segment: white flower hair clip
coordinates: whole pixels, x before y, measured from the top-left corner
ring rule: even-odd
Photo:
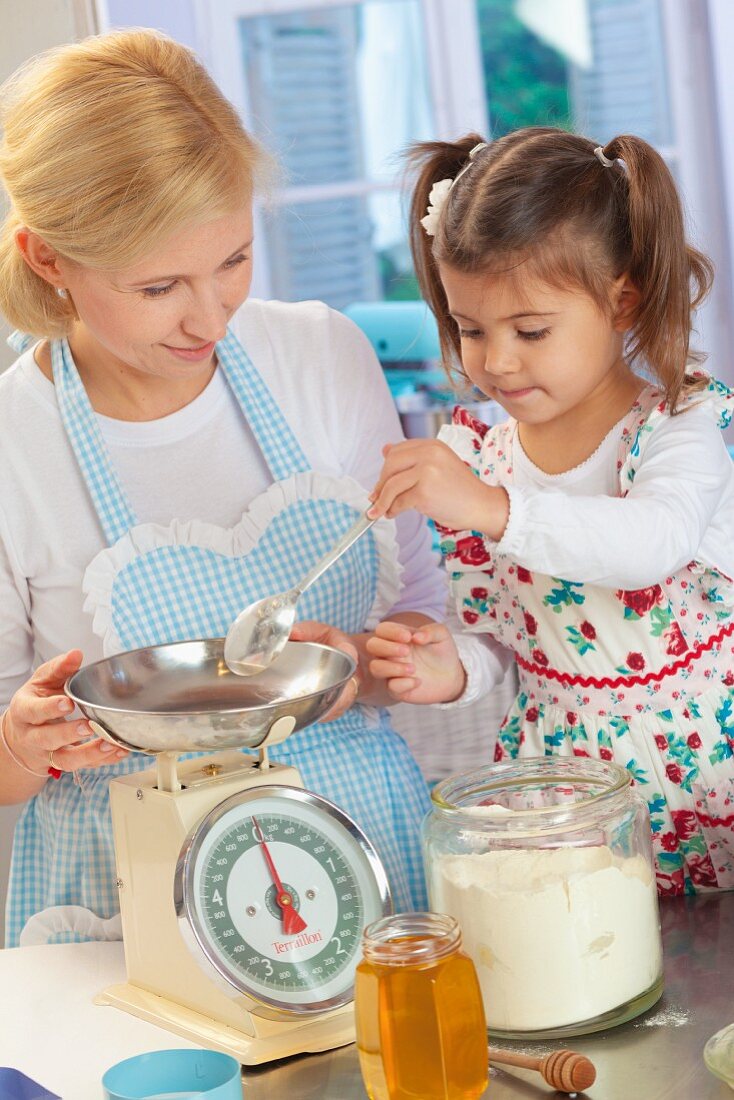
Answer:
[[[441,212],[445,203],[454,181],[449,177],[435,182],[429,194],[429,201],[426,215],[421,220],[421,224],[429,236],[435,236],[437,231]]]
[[[477,153],[487,147],[487,142],[481,142],[474,146],[469,153],[467,164],[459,171],[455,178],[447,178],[437,181],[433,186],[429,194],[427,213],[420,221],[427,234],[432,237],[436,235],[442,210],[452,188],[461,177],[471,166]]]

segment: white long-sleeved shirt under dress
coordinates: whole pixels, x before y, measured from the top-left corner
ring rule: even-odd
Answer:
[[[587,461],[561,474],[546,474],[525,455],[516,426],[511,432],[511,482],[507,487],[511,502],[510,520],[501,540],[495,544],[495,554],[510,557],[532,571],[615,589],[637,590],[651,586],[697,557],[734,578],[734,467],[711,407],[705,403],[661,422],[651,437],[629,494],[620,498],[617,462],[625,419],[615,425]],[[512,662],[512,652],[488,634],[463,634],[456,637],[468,675],[467,690],[457,705],[467,705],[491,690]],[[445,428],[440,437],[450,445],[457,429]]]

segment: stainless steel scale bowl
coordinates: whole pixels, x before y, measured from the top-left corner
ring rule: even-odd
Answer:
[[[284,717],[293,717],[296,731],[318,720],[328,711],[355,670],[355,662],[345,653],[323,645],[304,642],[288,642],[278,661],[256,676],[245,678],[230,673],[223,656],[224,638],[166,644],[129,651],[83,667],[67,681],[66,693],[88,720],[97,724],[109,739],[126,748],[149,753],[203,751],[260,746],[275,722]]]

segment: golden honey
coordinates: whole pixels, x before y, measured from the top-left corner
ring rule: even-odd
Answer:
[[[423,914],[402,914],[376,922],[365,930],[363,941],[364,957],[357,970],[355,992],[357,1044],[364,1083],[371,1100],[472,1100],[481,1096],[488,1083],[487,1037],[482,997],[473,963],[461,950],[461,933],[453,917],[427,913]]]

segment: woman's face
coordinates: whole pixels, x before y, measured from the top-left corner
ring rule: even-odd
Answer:
[[[251,284],[253,231],[252,210],[249,203],[237,211],[209,222],[184,229],[130,268],[109,272],[85,268],[61,258],[57,262],[80,319],[71,338],[93,343],[118,362],[144,374],[171,379],[192,378],[211,369],[214,343],[224,337],[228,321],[247,297]]]

